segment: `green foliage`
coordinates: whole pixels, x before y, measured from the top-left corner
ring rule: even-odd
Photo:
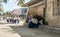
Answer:
[[[19,0],[18,5],[23,6],[24,5],[24,1],[26,0]]]
[[[7,3],[7,0],[4,0],[4,3]]]
[[[3,10],[4,9],[0,8],[0,12],[3,12]]]
[[[0,12],[3,12],[2,4],[0,4]]]

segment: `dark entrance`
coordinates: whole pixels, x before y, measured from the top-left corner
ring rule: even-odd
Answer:
[[[46,19],[46,7],[44,7],[43,10],[43,23],[44,25],[48,25],[48,21],[47,23],[45,19]]]
[[[45,18],[46,8],[44,6],[43,11],[43,16],[45,20]]]

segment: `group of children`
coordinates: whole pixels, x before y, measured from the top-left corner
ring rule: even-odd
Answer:
[[[29,15],[28,16],[28,20],[27,18],[28,22],[28,27],[31,28],[39,28],[40,25],[42,25],[40,21],[43,20],[43,17],[42,17],[38,15],[32,16],[31,14]]]

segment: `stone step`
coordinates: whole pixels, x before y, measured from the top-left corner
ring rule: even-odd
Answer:
[[[44,31],[56,34],[59,34],[60,36],[60,28],[58,27],[46,26],[40,26],[40,29],[44,30]]]

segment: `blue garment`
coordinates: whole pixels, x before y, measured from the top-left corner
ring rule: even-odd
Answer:
[[[30,20],[33,18],[31,14],[29,17],[29,21]]]
[[[9,22],[9,20],[7,19],[8,24]]]
[[[28,26],[30,28],[39,28],[39,25],[41,25],[39,22],[36,24],[32,22],[30,22]]]

